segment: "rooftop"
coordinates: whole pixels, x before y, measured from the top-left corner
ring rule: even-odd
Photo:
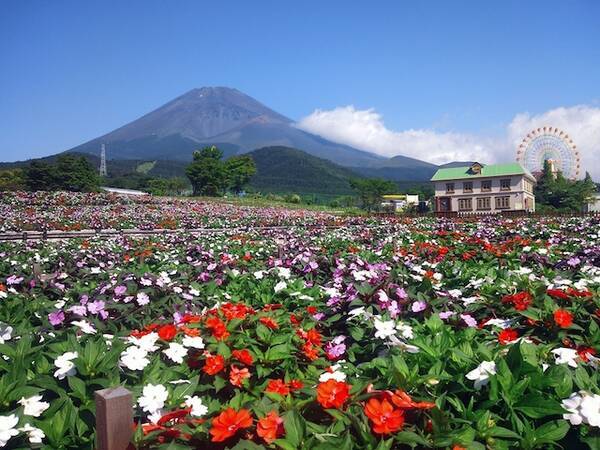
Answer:
[[[477,171],[472,170],[473,166],[451,167],[438,169],[437,171],[431,179],[431,181],[440,181],[461,179],[482,178],[515,175],[525,175],[534,180],[535,179],[532,174],[518,163],[514,163],[485,165],[480,165],[481,169]]]

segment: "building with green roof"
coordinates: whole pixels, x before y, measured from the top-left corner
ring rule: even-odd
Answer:
[[[535,198],[533,194],[533,187],[536,181],[534,176],[526,169],[518,163],[485,165],[476,162],[468,166],[440,168],[430,180],[434,183],[435,195],[435,212],[454,212],[462,214],[477,213],[493,213],[505,211],[535,211]]]

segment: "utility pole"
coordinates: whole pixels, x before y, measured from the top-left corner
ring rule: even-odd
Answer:
[[[105,144],[101,144],[101,160],[99,170],[100,177],[101,176],[107,177],[106,156]]]

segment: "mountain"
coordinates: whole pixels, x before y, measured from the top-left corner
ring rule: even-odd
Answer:
[[[253,189],[262,192],[313,194],[346,195],[353,193],[349,183],[350,179],[360,177],[356,173],[322,158],[318,158],[307,153],[293,148],[279,146],[262,148],[249,153],[256,165],[257,171],[249,185]]]
[[[351,167],[352,170],[366,177],[371,177],[388,179],[394,181],[427,181],[431,178],[438,168],[436,165],[412,158],[399,155],[388,159],[375,162],[368,166],[356,167]]]
[[[368,165],[385,159],[375,154],[332,142],[296,128],[292,120],[274,111],[238,90],[224,87],[205,87],[192,90],[134,121],[111,132],[69,150],[70,151],[99,155],[101,143],[106,144],[108,159],[147,160],[151,159],[189,161],[194,150],[206,145],[217,145],[228,156],[248,152],[258,148],[273,146],[287,146],[301,149],[315,156],[327,159],[341,165],[350,166]]]

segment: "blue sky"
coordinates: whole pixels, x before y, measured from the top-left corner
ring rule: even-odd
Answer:
[[[476,140],[473,146],[497,145],[490,142],[506,139],[518,113],[528,113],[526,125],[558,109],[585,105],[595,115],[600,107],[600,1],[495,1],[303,1],[299,2],[277,1],[39,1],[5,0],[0,3],[0,160],[15,160],[59,152],[105,133],[132,120],[192,88],[219,85],[235,87],[296,121],[311,116],[315,110],[334,111],[352,105],[354,113],[372,109],[370,118],[393,134],[422,129],[438,136],[466,136]],[[319,133],[319,126],[308,120],[305,127]]]

